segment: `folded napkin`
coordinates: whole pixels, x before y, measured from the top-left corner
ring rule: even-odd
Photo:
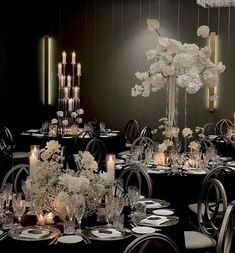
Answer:
[[[146,208],[160,208],[161,206],[162,205],[158,202],[156,202],[152,200],[140,200],[142,201],[138,201],[138,203],[145,204],[146,204]]]
[[[27,229],[22,231],[21,234],[18,235],[21,237],[33,239],[40,239],[50,234],[50,231],[48,230],[43,230],[35,228],[36,229]]]
[[[92,234],[96,236],[96,237],[103,238],[107,238],[118,237],[122,235],[122,233],[113,228],[103,228],[105,229],[92,230]]]
[[[169,220],[167,217],[163,216],[151,215],[152,216],[148,216],[148,217],[141,220],[140,223],[141,224],[145,224],[157,226],[162,225],[160,224],[164,223]]]

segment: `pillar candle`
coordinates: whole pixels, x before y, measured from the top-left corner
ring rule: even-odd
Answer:
[[[154,164],[157,165],[165,165],[165,156],[164,152],[160,151],[157,151],[154,156]]]
[[[66,64],[66,52],[63,52],[62,55],[62,64]]]
[[[72,52],[72,60],[71,64],[73,65],[76,64],[76,53],[74,52]]]
[[[49,224],[54,224],[54,217],[53,213],[48,213],[46,216],[46,223]]]
[[[58,63],[58,76],[62,75],[62,64],[60,63]]]
[[[78,97],[78,87],[74,87],[74,99],[77,99]]]
[[[111,154],[107,154],[106,163],[106,169],[108,176],[109,180],[111,180],[111,181],[115,179],[115,155]]]
[[[37,161],[38,163],[37,155],[33,152],[30,153],[29,162],[30,175],[33,179],[36,175],[37,171]]]
[[[79,62],[77,65],[77,76],[81,76],[81,64]]]
[[[46,216],[43,214],[39,214],[37,217],[37,225],[45,225],[46,223]]]
[[[64,98],[67,99],[68,99],[68,87],[64,87]]]
[[[73,100],[71,97],[68,101],[68,111],[72,112],[73,110]]]
[[[69,87],[70,89],[71,85],[71,76],[69,74],[67,77],[67,87]]]

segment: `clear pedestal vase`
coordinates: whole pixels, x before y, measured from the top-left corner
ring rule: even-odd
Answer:
[[[178,114],[178,92],[179,94],[178,88],[176,84],[176,77],[174,76],[169,76],[169,78],[167,88],[167,108],[166,112],[168,121],[169,123],[169,127],[177,126]]]

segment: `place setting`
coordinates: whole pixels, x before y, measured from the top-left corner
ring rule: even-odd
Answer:
[[[82,232],[83,235],[92,240],[107,241],[117,240],[121,240],[131,236],[131,232],[129,229],[123,228],[118,228],[114,226],[95,226],[97,227],[92,227],[84,229]]]

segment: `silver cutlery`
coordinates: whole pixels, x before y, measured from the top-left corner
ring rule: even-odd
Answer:
[[[84,234],[80,233],[79,235],[81,236],[86,244],[91,244],[92,243],[90,239],[86,236]]]
[[[8,232],[4,232],[0,237],[0,241],[1,241],[6,237],[8,236]]]
[[[48,245],[53,245],[58,243],[58,238],[63,234],[60,234],[57,236],[50,242],[49,243]]]

